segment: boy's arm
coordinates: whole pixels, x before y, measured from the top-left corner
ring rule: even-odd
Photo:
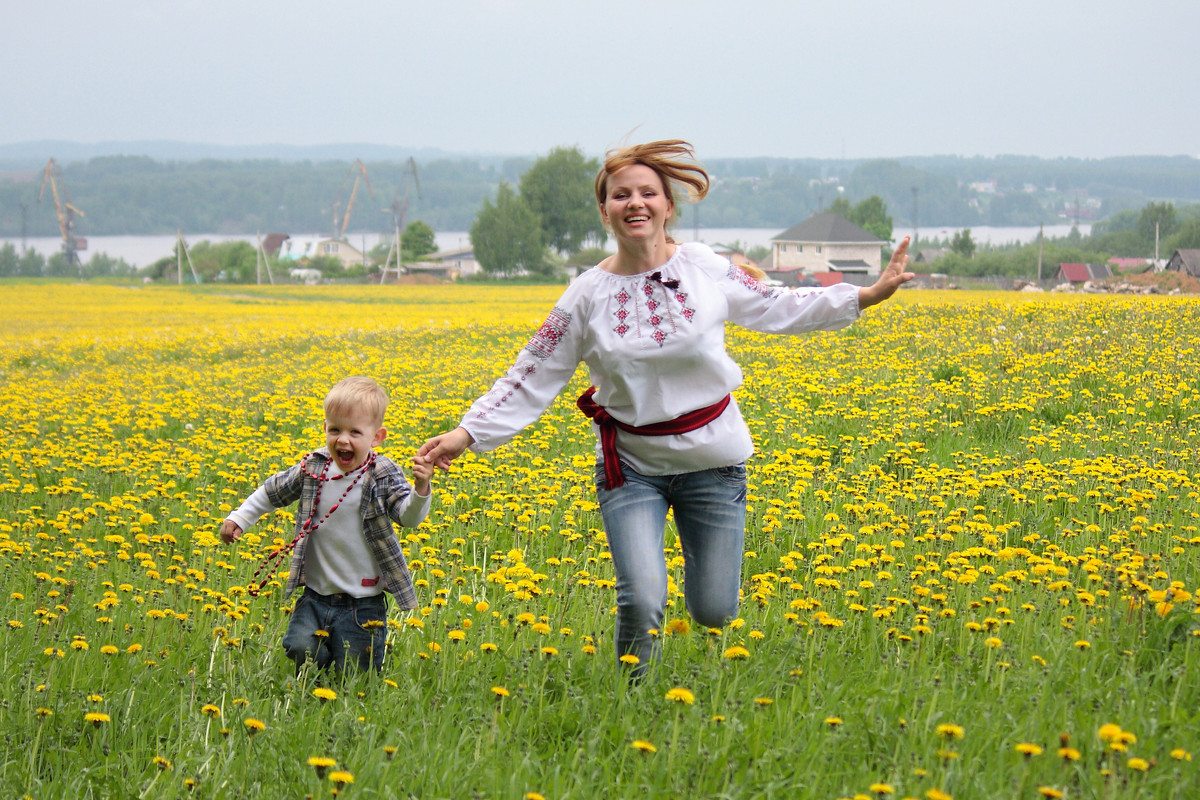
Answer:
[[[240,538],[243,532],[252,526],[267,513],[276,507],[270,501],[265,485],[260,487],[252,494],[235,510],[231,512],[223,523],[220,530],[220,537],[223,542],[230,543]]]
[[[414,482],[410,485],[399,465],[395,465],[395,482],[388,488],[387,505],[389,517],[404,527],[418,527],[428,514],[431,502],[430,478],[434,467],[419,456],[414,458]]]

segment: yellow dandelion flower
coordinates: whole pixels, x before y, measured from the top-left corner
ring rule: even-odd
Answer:
[[[953,800],[953,796],[948,793],[936,788],[931,788],[925,792],[927,800]]]
[[[493,686],[491,689],[492,693],[496,695],[499,698],[509,697],[510,693],[505,687],[499,686]]]
[[[682,618],[676,618],[667,622],[665,626],[666,633],[670,635],[685,635],[689,633],[691,628],[689,620]]]
[[[456,642],[463,641],[466,637],[466,633],[462,630],[455,629],[450,631],[447,635],[450,640]]]
[[[98,727],[111,721],[109,714],[98,712],[89,712],[84,715],[84,720]]]
[[[1147,760],[1138,757],[1134,757],[1127,760],[1127,765],[1130,769],[1138,771],[1145,772],[1149,770],[1151,765]]]
[[[53,710],[43,707],[39,707],[35,709],[35,713],[40,717],[45,718],[53,715]]]
[[[336,771],[329,773],[328,779],[333,783],[340,785],[352,784],[354,782],[354,778],[353,774],[347,771]]]
[[[935,733],[942,738],[951,739],[960,739],[964,738],[965,732],[963,727],[959,725],[951,723],[944,723],[936,726]]]
[[[619,661],[624,664],[634,666],[638,665],[640,663],[640,659],[636,655],[630,654],[627,654],[620,656]]]
[[[1081,650],[1090,649],[1091,645],[1089,641],[1080,639],[1074,642],[1074,647]]]
[[[1015,745],[1014,748],[1017,752],[1027,757],[1030,757],[1040,755],[1043,751],[1042,747],[1034,743],[1023,742]]]
[[[524,800],[545,800],[545,797],[541,794],[537,792],[527,792],[524,796]]]
[[[1117,725],[1113,723],[1106,723],[1099,728],[1098,733],[1099,738],[1104,741],[1109,742],[1117,740],[1121,733],[1121,728]]]
[[[105,655],[115,655],[119,653],[119,649],[115,646],[111,645],[105,645],[101,647],[101,653]]]
[[[1192,761],[1192,754],[1188,751],[1181,748],[1175,748],[1170,751],[1170,757],[1175,760],[1182,761]]]
[[[545,646],[540,649],[540,652],[547,657],[552,657],[558,655],[558,651],[555,647],[551,646]]]
[[[695,700],[694,693],[685,688],[677,687],[668,691],[665,696],[666,700],[693,706]]]
[[[1072,747],[1065,746],[1059,748],[1057,751],[1057,755],[1065,761],[1078,761],[1081,757],[1080,751]]]
[[[211,704],[205,704],[201,709],[202,714],[213,718],[217,718],[221,716],[221,711],[218,706]]]
[[[1048,786],[1039,786],[1037,791],[1041,796],[1055,800],[1061,800],[1064,796],[1064,792],[1056,788]]]
[[[312,691],[312,695],[323,701],[330,701],[337,698],[337,694],[334,690],[324,687],[318,687]]]
[[[772,697],[755,697],[754,700],[755,704],[761,706],[767,706],[773,704],[774,701]]]
[[[657,752],[657,748],[651,742],[643,740],[634,740],[631,745],[632,748],[641,751],[651,753]]]
[[[832,716],[824,718],[824,723],[832,727],[836,727],[841,725],[845,722],[841,717],[837,716]]]
[[[496,644],[490,642],[486,642],[481,644],[479,649],[484,652],[496,652],[498,648]]]
[[[172,762],[169,760],[161,756],[155,756],[151,762],[160,770],[167,771],[172,769]]]
[[[880,782],[871,784],[868,788],[868,791],[881,796],[893,794],[895,790],[893,786]]]
[[[750,652],[745,647],[738,645],[734,645],[725,650],[723,654],[723,658],[733,660],[744,660],[749,658]]]
[[[243,723],[248,733],[252,736],[265,729],[265,723],[255,718],[246,718]]]
[[[386,745],[382,748],[386,758],[390,760],[394,756],[398,750],[397,746],[390,745]]]
[[[1002,640],[997,637],[990,637],[985,640],[985,645],[989,648],[995,649],[1003,646]]]

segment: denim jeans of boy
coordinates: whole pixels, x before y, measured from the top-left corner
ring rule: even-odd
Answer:
[[[382,594],[358,599],[348,595],[322,595],[306,587],[295,605],[282,644],[287,654],[296,664],[298,671],[308,659],[319,668],[341,670],[349,663],[361,670],[373,669],[378,672],[382,669],[385,652],[386,630],[386,596]]]
[[[617,657],[631,653],[639,659],[634,675],[640,675],[659,657],[661,632],[667,600],[668,580],[663,548],[667,508],[673,511],[684,560],[684,596],[688,613],[700,626],[719,627],[737,615],[743,551],[746,501],[746,472],[744,464],[666,476],[643,476],[622,461],[625,485],[608,490],[601,464],[596,469],[597,495],[616,576],[617,610],[615,630]]]

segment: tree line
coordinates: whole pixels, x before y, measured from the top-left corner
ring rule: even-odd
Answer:
[[[713,190],[705,201],[685,211],[682,226],[786,228],[831,205],[839,196],[855,203],[874,195],[881,198],[899,224],[925,226],[1032,225],[1064,219],[1099,219],[1155,201],[1200,202],[1200,160],[1191,158],[1139,157],[1104,159],[1073,159],[927,157],[885,160],[717,159],[705,163],[713,177]],[[345,211],[345,184],[350,161],[217,160],[165,161],[133,156],[107,156],[59,165],[75,206],[84,212],[76,232],[81,236],[159,234],[177,231],[233,234],[276,231],[294,233],[333,230],[335,216]],[[419,193],[405,161],[368,161],[366,165],[375,196],[360,191],[347,231],[376,232],[391,229],[391,205],[407,196],[409,218],[421,218],[436,230],[468,230],[486,200],[496,203],[501,183],[514,187],[538,158],[442,158],[419,163]],[[55,212],[48,197],[39,203],[36,170],[22,174],[0,172],[0,235],[10,238],[57,235]]]

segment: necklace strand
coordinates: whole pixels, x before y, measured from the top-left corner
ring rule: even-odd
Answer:
[[[329,478],[328,473],[332,458],[326,461],[320,473],[316,474],[309,471],[308,464],[311,453],[305,456],[301,463],[301,469],[305,476],[317,480],[317,489],[314,495],[308,518],[301,524],[296,535],[289,544],[281,546],[266,556],[256,571],[247,587],[247,593],[254,597],[259,596],[267,581],[266,577],[259,581],[259,577],[273,560],[272,572],[277,571],[285,556],[291,553],[305,536],[309,536],[334,513],[375,462],[375,453],[371,452],[365,462],[355,470]],[[314,521],[319,507],[321,492],[325,484],[347,478],[353,474],[353,478],[341,495],[320,520]]]

